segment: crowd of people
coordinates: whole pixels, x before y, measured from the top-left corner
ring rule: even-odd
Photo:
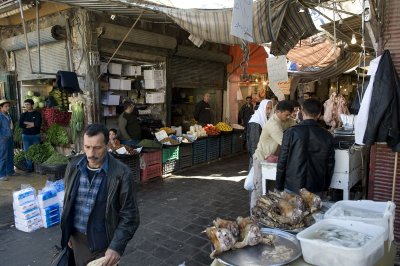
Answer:
[[[258,198],[262,196],[262,162],[277,163],[276,181],[268,180],[266,191],[278,190],[298,194],[300,189],[304,188],[323,197],[329,187],[333,172],[335,160],[332,134],[320,125],[319,121],[322,111],[322,104],[309,93],[305,93],[302,105],[295,101],[283,100],[278,102],[276,98],[262,100],[259,104],[257,109],[252,108],[251,97],[246,97],[246,102],[239,111],[239,122],[245,127],[246,145],[250,160],[248,181],[251,185],[246,187],[251,191],[250,210],[254,207]]]

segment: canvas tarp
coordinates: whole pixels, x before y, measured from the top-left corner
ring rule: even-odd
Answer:
[[[267,43],[272,42],[271,53],[275,55],[281,55],[285,54],[297,44],[300,40],[314,35],[317,31],[311,18],[309,12],[299,12],[300,6],[296,1],[286,0],[261,0],[253,3],[253,42],[257,44]],[[205,10],[203,9],[183,9],[154,6],[152,8],[168,15],[176,23],[191,34],[194,39],[230,45],[235,44],[240,44],[243,42],[238,38],[230,35],[230,28],[232,17],[232,9]]]

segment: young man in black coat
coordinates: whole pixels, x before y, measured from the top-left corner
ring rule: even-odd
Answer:
[[[277,167],[276,184],[276,188],[281,191],[284,190],[298,194],[300,189],[305,188],[311,192],[321,195],[328,190],[333,175],[335,160],[335,155],[333,143],[333,136],[326,130],[320,127],[317,121],[320,115],[322,109],[322,105],[317,99],[310,99],[303,102],[303,121],[297,125],[288,129],[284,134]]]

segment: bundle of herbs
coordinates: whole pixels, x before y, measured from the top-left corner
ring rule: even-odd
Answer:
[[[52,145],[59,146],[63,146],[69,144],[69,138],[67,133],[65,129],[61,126],[57,124],[54,124],[47,130],[46,135],[46,139],[48,143],[49,141]]]
[[[42,164],[45,165],[63,165],[68,164],[68,158],[64,155],[61,154],[57,152],[55,152]]]
[[[29,148],[26,154],[26,158],[33,161],[35,163],[42,163],[46,161],[55,151],[53,147],[50,142],[46,142],[42,144],[35,144],[29,147]]]

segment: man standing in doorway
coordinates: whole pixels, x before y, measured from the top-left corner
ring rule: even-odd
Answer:
[[[64,209],[61,220],[62,237],[61,244],[64,249],[67,245],[73,250],[75,265],[84,266],[89,262],[104,256],[106,260],[102,265],[116,265],[125,250],[126,246],[133,236],[139,225],[139,215],[135,195],[131,171],[127,166],[108,154],[107,149],[109,138],[109,131],[101,124],[91,124],[84,131],[84,155],[74,157],[68,165],[65,175],[65,190]]]
[[[204,125],[212,123],[212,115],[211,108],[209,103],[210,99],[210,93],[205,93],[202,100],[196,104],[194,114],[194,118],[200,125],[204,126]]]
[[[120,134],[119,138],[121,143],[126,145],[133,146],[137,145],[141,139],[141,129],[137,118],[138,114],[132,101],[128,101],[124,103],[124,112],[119,116],[118,121],[118,126]]]
[[[333,143],[333,136],[326,130],[320,127],[317,121],[321,113],[322,105],[317,99],[309,99],[304,102],[302,111],[304,120],[297,125],[289,129],[284,133],[282,145],[277,166],[276,187],[279,190],[286,190],[298,194],[300,189],[305,188],[311,192],[319,194],[328,190],[333,175],[335,160],[335,155]]]
[[[12,176],[15,172],[14,171],[14,163],[13,161],[14,157],[13,132],[13,125],[12,120],[9,114],[10,105],[10,101],[5,99],[1,99],[0,102],[0,181],[8,181],[8,176]]]
[[[251,96],[247,96],[246,98],[246,102],[241,108],[239,112],[239,123],[246,128],[247,128],[247,125],[251,117],[254,113],[254,108],[252,102],[252,98]]]
[[[22,134],[23,148],[25,152],[29,149],[29,147],[35,144],[39,144],[41,141],[40,128],[41,130],[42,119],[41,114],[33,109],[34,103],[33,99],[28,99],[24,101],[24,103],[26,110],[20,117],[19,126],[22,130]],[[27,160],[27,171],[32,173],[33,169],[32,161]]]

